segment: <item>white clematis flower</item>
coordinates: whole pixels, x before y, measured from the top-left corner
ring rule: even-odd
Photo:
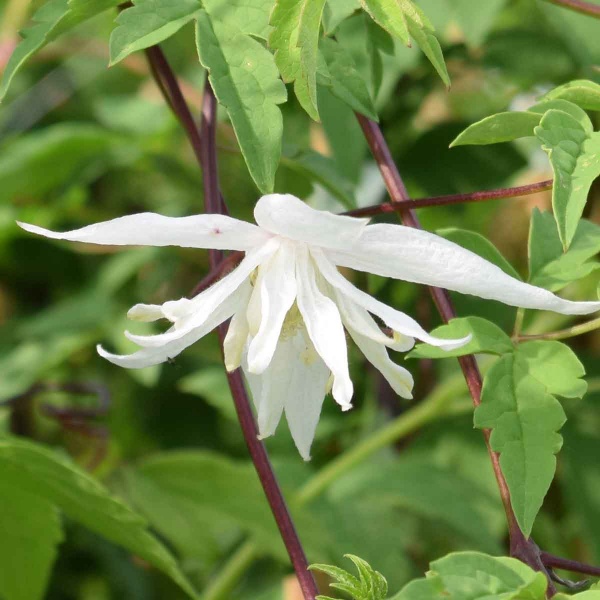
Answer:
[[[353,387],[349,372],[345,331],[401,397],[410,398],[414,380],[409,372],[389,359],[388,349],[407,351],[416,339],[449,350],[469,342],[469,338],[450,340],[432,337],[409,316],[382,303],[356,288],[337,270],[340,266],[422,284],[427,284],[527,308],[545,309],[567,314],[584,314],[600,309],[600,302],[570,302],[540,288],[518,281],[479,256],[434,234],[398,225],[368,224],[368,220],[336,215],[313,209],[294,196],[273,194],[260,198],[254,212],[258,226],[222,215],[203,215],[175,218],[146,213],[119,218],[62,234],[20,223],[25,230],[52,238],[98,244],[166,246],[245,251],[245,257],[233,271],[191,300],[185,298],[160,305],[137,304],[127,313],[132,320],[150,321],[165,318],[174,325],[164,333],[150,336],[124,334],[142,348],[127,356],[112,355],[99,346],[97,351],[112,363],[128,368],[140,368],[161,363],[175,356],[228,319],[232,318],[224,345],[226,367],[230,372],[242,365],[253,394],[261,437],[273,435],[284,410],[295,442],[302,456],[307,460],[324,398],[330,385],[334,400],[345,410],[351,408]],[[378,317],[393,333],[385,334],[372,315]]]

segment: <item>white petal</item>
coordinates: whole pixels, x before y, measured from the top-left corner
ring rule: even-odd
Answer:
[[[345,409],[350,408],[353,388],[348,369],[348,362],[346,340],[339,312],[334,302],[323,294],[318,288],[314,269],[308,251],[305,247],[299,246],[296,260],[298,290],[297,303],[310,338],[316,350],[333,374],[334,380],[332,392],[335,400]]]
[[[470,341],[471,335],[464,338],[452,340],[436,338],[427,333],[416,321],[409,316],[388,306],[355,287],[339,273],[337,269],[319,249],[311,249],[311,253],[321,273],[330,284],[350,300],[372,313],[380,317],[388,326],[402,334],[448,350],[462,346]]]
[[[128,311],[127,316],[130,320],[145,322],[152,322],[164,318],[164,314],[161,305],[136,304]]]
[[[256,267],[273,253],[278,247],[280,242],[274,238],[262,246],[251,250],[234,270],[209,288],[190,301],[193,305],[190,310],[190,304],[184,304],[189,314],[177,323],[177,327],[161,334],[150,336],[141,336],[126,332],[127,337],[141,346],[148,347],[154,347],[163,345],[185,335],[190,331],[202,325],[224,300],[236,292],[243,282],[247,280]],[[174,309],[173,303],[168,303],[171,314]]]
[[[340,249],[349,248],[358,238],[369,220],[337,215],[326,211],[315,210],[299,199],[292,195],[286,194],[271,194],[262,197],[257,203],[254,212],[255,219],[260,227],[272,233],[313,245]]]
[[[349,324],[345,322],[346,327],[355,343],[371,364],[376,367],[385,378],[396,393],[403,398],[411,399],[414,382],[412,375],[408,370],[396,364],[390,359],[385,346],[378,343],[369,338],[362,335],[352,328]]]
[[[294,345],[296,356],[292,376],[284,395],[285,401],[285,412],[291,434],[303,460],[310,460],[310,449],[314,438],[322,407],[330,374],[329,370],[314,348],[309,339],[301,331],[289,341]]]
[[[227,371],[231,372],[240,367],[244,351],[246,347],[249,334],[248,324],[246,317],[246,310],[252,287],[248,281],[241,287],[245,288],[240,295],[240,308],[233,316],[230,322],[227,333],[224,340],[223,348],[225,364]]]
[[[100,355],[114,364],[126,368],[141,368],[158,364],[176,356],[189,346],[197,341],[230,317],[235,311],[239,309],[241,296],[228,297],[211,316],[201,326],[192,330],[185,335],[158,347],[144,348],[130,355],[117,355],[109,353],[100,346],[97,346],[97,350]]]
[[[254,373],[261,373],[267,368],[275,351],[285,317],[295,300],[297,291],[295,272],[295,248],[292,244],[284,242],[278,250],[267,263],[261,265],[260,270],[265,272],[256,286],[260,285],[261,305],[260,327],[249,347],[248,354],[248,369]]]
[[[512,306],[549,310],[565,314],[585,314],[600,310],[600,302],[574,302],[562,299],[548,291],[514,279],[499,268],[474,253],[431,233],[398,225],[378,224],[366,227],[351,251],[329,251],[328,256],[335,264],[388,277],[444,288],[489,299],[497,300]]]
[[[368,311],[351,300],[335,288],[332,288],[336,303],[340,311],[344,324],[363,336],[397,351],[408,351],[413,347],[415,342],[414,338],[403,335],[395,331],[393,337],[388,337],[380,328],[371,316]]]
[[[33,225],[17,222],[20,227],[29,232],[55,239],[106,245],[122,245],[175,246],[201,248],[239,250],[246,251],[266,241],[270,236],[255,225],[223,215],[206,214],[184,217],[168,217],[152,213],[138,213],[91,225],[75,230],[62,233],[49,230]]]

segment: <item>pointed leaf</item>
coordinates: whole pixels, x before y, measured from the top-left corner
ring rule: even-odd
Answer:
[[[361,0],[364,9],[377,24],[404,43],[405,45],[410,46],[410,36],[405,14],[403,10],[403,4],[395,0]]]
[[[5,69],[0,87],[0,100],[4,97],[15,75],[27,60],[39,50],[62,34],[72,29],[83,22],[121,3],[121,0],[50,0],[39,9],[33,16],[33,25],[22,32],[23,39],[11,56]]]
[[[553,207],[561,241],[565,250],[569,247],[586,203],[589,190],[593,182],[600,174],[600,133],[591,131],[591,121],[587,128],[572,116],[560,110],[549,110],[543,117],[535,132],[549,156],[555,178],[553,190]]]
[[[333,33],[340,23],[360,9],[360,0],[327,0],[323,14],[323,21],[325,33],[329,35]]]
[[[600,84],[587,80],[575,80],[558,87],[544,95],[543,100],[564,99],[576,104],[584,109],[591,110],[600,111]]]
[[[197,33],[197,44],[200,61],[209,72],[210,81],[219,103],[227,109],[242,152],[255,183],[264,194],[273,190],[275,173],[280,159],[283,124],[281,112],[277,105],[285,102],[287,95],[284,85],[281,81],[271,53],[263,47],[261,43],[232,25],[227,25],[215,19],[204,10],[198,14]]]
[[[553,478],[556,464],[555,456],[562,444],[562,439],[558,432],[566,420],[562,407],[553,394],[559,394],[566,397],[578,397],[585,392],[585,383],[580,379],[584,372],[582,365],[568,347],[558,342],[541,341],[521,344],[514,353],[504,355],[488,372],[484,381],[481,404],[475,411],[475,427],[492,429],[491,444],[493,449],[500,453],[500,464],[509,487],[513,508],[519,524],[525,535],[529,536],[534,521]]]
[[[270,24],[274,27],[269,39],[271,48],[275,51],[275,60],[283,79],[287,83],[294,82],[294,91],[300,103],[306,112],[315,120],[319,119],[317,104],[317,89],[316,78],[318,55],[318,45],[321,21],[325,0],[277,0],[271,16]]]

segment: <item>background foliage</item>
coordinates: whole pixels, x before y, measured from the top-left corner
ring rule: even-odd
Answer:
[[[250,220],[254,203],[264,190],[287,192],[336,211],[384,201],[384,190],[352,111],[378,117],[411,193],[417,197],[523,184],[553,177],[549,161],[539,145],[552,125],[548,112],[538,127],[537,138],[473,147],[447,147],[471,123],[509,109],[525,110],[550,88],[580,78],[600,82],[598,22],[537,0],[420,0],[419,5],[432,23],[418,27],[418,16],[399,24],[378,11],[386,2],[365,2],[374,20],[397,36],[394,39],[364,14],[356,14],[354,1],[327,2],[323,29],[332,36],[320,44],[308,21],[294,21],[299,30],[272,36],[279,14],[268,17],[272,2],[255,0],[255,12],[236,10],[243,2],[231,2],[227,18],[218,15],[221,2],[205,0],[174,3],[178,14],[169,14],[163,24],[129,11],[152,9],[152,1],[141,2],[121,15],[115,30],[116,2],[95,3],[110,8],[71,29],[86,9],[86,2],[71,0],[75,6],[65,18],[66,0],[51,0],[9,64],[17,32],[40,3],[1,2],[0,57],[7,81],[13,79],[0,110],[0,427],[20,439],[0,438],[0,599],[151,599],[186,597],[184,590],[207,590],[229,559],[251,539],[256,561],[227,597],[251,600],[291,600],[288,560],[249,461],[224,378],[216,336],[209,336],[172,363],[140,371],[124,371],[104,362],[94,351],[99,340],[123,353],[132,349],[122,335],[127,309],[136,302],[158,303],[185,295],[208,270],[207,253],[185,249],[138,249],[119,252],[100,247],[68,247],[24,234],[13,222],[18,219],[61,230],[144,210],[173,215],[193,214],[202,210],[201,174],[179,125],[166,108],[142,54],[135,50],[165,40],[163,46],[195,107],[199,105],[206,64],[221,105],[218,139],[222,191],[236,217]],[[506,553],[504,516],[480,433],[474,429],[470,401],[455,359],[431,360],[428,348],[418,348],[406,362],[417,380],[415,401],[422,409],[417,431],[402,430],[401,440],[365,457],[318,495],[307,492],[321,467],[416,408],[396,397],[376,375],[354,355],[355,410],[342,415],[329,399],[318,429],[311,463],[301,462],[283,423],[268,445],[311,562],[340,564],[344,553],[359,555],[387,578],[391,592],[421,575],[431,561],[451,551]],[[486,427],[493,415],[485,401],[501,391],[502,369],[517,362],[525,394],[538,394],[556,408],[539,416],[554,443],[541,451],[548,486],[554,471],[557,431],[567,416],[556,474],[537,521],[529,503],[516,516],[547,551],[600,563],[599,367],[597,366],[598,332],[575,338],[571,345],[584,366],[589,390],[583,399],[580,365],[565,368],[565,377],[536,371],[532,341],[516,350],[501,335],[484,331],[468,350],[502,356],[491,369],[475,424]],[[577,299],[596,295],[600,215],[594,204],[600,190],[593,186],[578,231],[566,217],[560,236],[546,211],[552,207],[550,191],[520,199],[421,210],[423,224],[467,246],[484,243],[455,229],[475,231],[493,242],[507,261],[502,263],[524,278]],[[440,324],[424,289],[375,277],[352,276],[379,298],[418,317],[430,329]],[[459,314],[489,319],[510,336],[516,310],[496,303],[461,296],[454,297]],[[259,105],[240,101],[236,89],[258,84],[231,66],[241,49],[264,69]],[[527,312],[523,330],[532,334],[563,328],[575,322],[557,314]],[[48,384],[96,382],[111,393],[106,410],[94,411],[99,399],[92,393],[74,393]],[[288,35],[307,36],[304,55],[289,58]],[[556,366],[570,365],[575,355],[555,341]],[[517,471],[507,476],[527,495],[529,483]],[[445,66],[430,35],[434,27],[446,59]],[[401,43],[410,33],[426,55]],[[511,432],[495,430],[500,451]],[[534,576],[521,573],[524,586],[539,586]],[[21,68],[21,59],[51,40]],[[25,394],[34,384],[47,384],[41,391]],[[442,579],[447,563],[435,563]],[[87,409],[76,415],[56,409]]]

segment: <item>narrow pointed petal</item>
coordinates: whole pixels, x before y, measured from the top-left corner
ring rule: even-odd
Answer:
[[[261,308],[260,327],[249,347],[248,354],[248,365],[251,372],[259,374],[265,370],[273,357],[286,315],[295,301],[297,290],[295,271],[295,246],[289,243],[282,243],[281,247],[261,269],[265,271],[260,281]]]
[[[248,281],[242,286],[246,289],[240,295],[240,308],[233,316],[230,322],[227,333],[224,340],[223,349],[225,366],[228,372],[232,372],[241,366],[244,353],[248,340],[249,334],[248,324],[246,316],[246,311],[252,287]]]
[[[400,396],[407,399],[411,399],[414,382],[412,375],[409,371],[393,362],[389,357],[386,347],[359,333],[346,323],[345,323],[347,330],[355,343],[370,363],[379,370],[395,392]]]
[[[414,338],[410,337],[394,332],[394,336],[390,337],[385,334],[371,316],[368,311],[351,300],[335,288],[333,288],[333,293],[343,321],[346,328],[351,327],[354,331],[378,344],[382,344],[396,351],[407,351],[413,348],[415,342]]]
[[[398,225],[379,224],[366,227],[352,251],[328,251],[328,256],[335,264],[388,277],[434,286],[499,301],[512,306],[548,310],[564,314],[586,314],[600,310],[600,302],[575,302],[562,299],[546,290],[514,279],[499,268],[469,250],[431,233]]]
[[[346,410],[350,408],[353,388],[348,369],[348,362],[346,341],[340,314],[334,302],[320,291],[317,284],[315,272],[307,248],[300,246],[296,261],[298,290],[297,303],[309,336],[316,350],[333,374],[334,380],[332,391],[334,399]]]
[[[471,336],[455,340],[441,339],[430,335],[413,319],[409,316],[388,306],[355,287],[339,273],[337,269],[319,249],[311,249],[311,253],[321,273],[328,283],[354,303],[382,319],[393,330],[411,338],[416,338],[429,344],[449,350],[463,346],[470,341]]]
[[[287,194],[271,194],[262,197],[257,203],[254,212],[256,221],[260,227],[270,232],[295,240],[322,247],[342,249],[350,248],[358,239],[369,220],[337,215],[326,211],[315,210],[293,195]]]
[[[29,232],[55,239],[106,245],[120,245],[175,246],[196,248],[225,249],[246,251],[264,242],[269,238],[269,234],[252,224],[222,215],[206,214],[184,217],[168,217],[152,213],[138,213],[91,225],[75,230],[62,233],[25,223],[17,222],[20,227]]]
[[[234,270],[222,279],[190,301],[193,305],[186,316],[177,323],[177,327],[161,334],[150,336],[137,335],[126,332],[127,337],[139,345],[145,347],[157,347],[175,340],[186,335],[192,330],[202,325],[219,306],[223,302],[236,291],[262,261],[267,259],[279,247],[279,241],[271,239],[264,245],[248,252],[246,256]],[[173,304],[168,302],[170,310],[173,310]],[[184,304],[189,309],[191,305]]]
[[[98,353],[104,358],[121,367],[134,369],[147,367],[162,363],[178,355],[185,349],[203,337],[223,322],[229,318],[239,309],[241,296],[228,297],[211,316],[199,327],[194,329],[183,336],[157,347],[144,348],[130,355],[115,355],[104,350],[101,346],[97,346]]]

